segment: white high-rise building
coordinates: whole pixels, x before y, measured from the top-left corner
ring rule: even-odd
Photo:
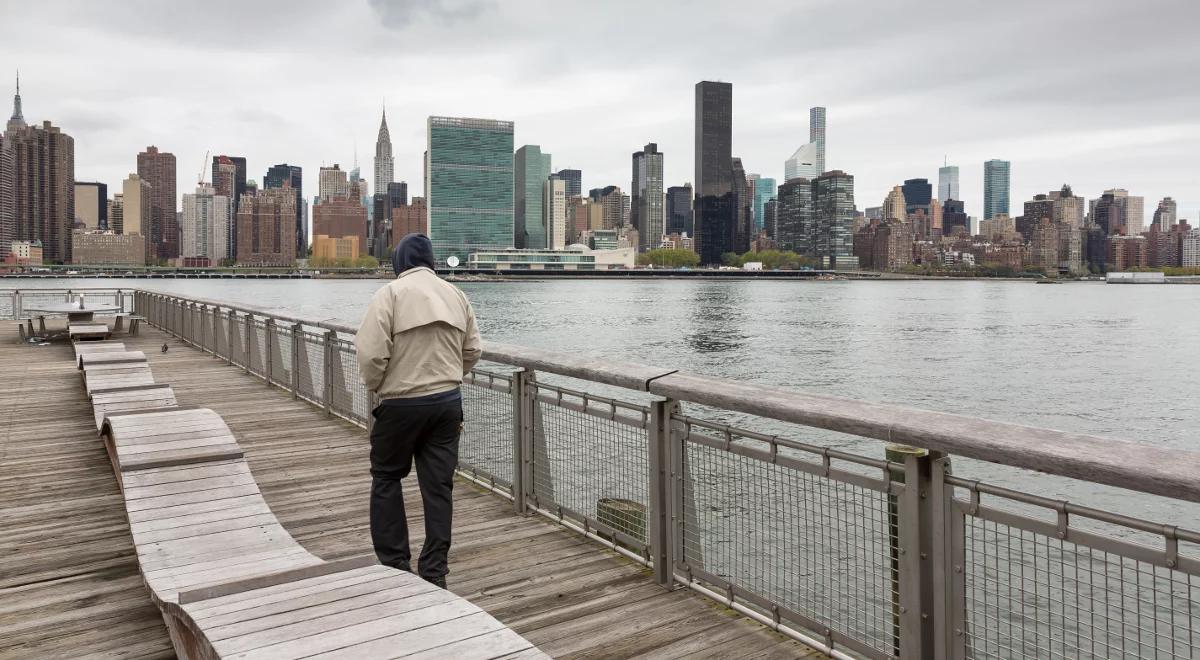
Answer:
[[[784,172],[785,182],[795,178],[804,178],[811,181],[821,174],[817,161],[817,143],[811,142],[802,146],[789,158],[785,161]]]
[[[1121,214],[1120,222],[1125,229],[1125,236],[1139,236],[1144,230],[1145,221],[1144,210],[1144,198],[1140,196],[1131,196],[1126,189],[1111,189],[1103,192],[1112,194]]]
[[[394,160],[390,135],[386,122],[386,111],[384,109],[376,141],[374,164],[374,191],[378,194],[387,194],[388,184],[394,182]]]
[[[211,265],[215,265],[229,253],[229,228],[231,221],[231,206],[229,198],[217,194],[213,185],[199,184],[194,194],[184,194],[181,226],[181,257],[207,257],[210,261]]]
[[[810,107],[810,142],[815,145],[815,157],[816,177],[826,172],[826,107]]]
[[[1200,229],[1191,229],[1184,236],[1182,240],[1181,251],[1181,266],[1185,268],[1200,268]]]
[[[553,175],[543,183],[543,202],[542,206],[544,229],[546,240],[546,249],[555,250],[563,250],[566,246],[566,212],[567,208],[566,193],[566,181]]]
[[[959,181],[959,166],[954,166],[945,165],[939,169],[938,198],[943,201],[951,199],[961,201]]]
[[[322,166],[319,171],[318,192],[320,200],[325,201],[340,197],[346,197],[349,193],[349,183],[346,171],[341,170],[337,163],[330,167]]]

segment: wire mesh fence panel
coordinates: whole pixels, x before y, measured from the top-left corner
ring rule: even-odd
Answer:
[[[648,489],[649,459],[645,428],[539,400],[534,407],[533,468],[533,492],[537,506],[553,512],[562,509],[564,514],[584,519],[589,525],[607,533],[618,532],[626,536],[625,544],[640,552],[645,552],[648,535],[649,505]],[[537,384],[532,388],[539,392],[558,393],[555,388]]]
[[[967,514],[965,521],[965,583],[967,656],[975,658],[1200,658],[1200,577],[1114,552],[1071,542]]]
[[[507,381],[478,376],[480,384],[464,383],[462,390],[463,396],[464,422],[459,447],[459,469],[477,478],[495,483],[509,489],[513,480],[513,456],[514,452],[513,423],[513,401],[511,392],[498,390],[492,387],[511,387]]]
[[[229,338],[230,321],[227,313],[219,310],[216,315],[214,348],[217,355],[227,360],[231,361]]]
[[[332,407],[333,411],[354,421],[366,424],[370,411],[370,399],[365,386],[362,381],[358,366],[355,349],[352,343],[339,338],[333,345],[333,361],[328,372],[332,382]]]
[[[898,646],[898,632],[894,609],[897,596],[892,550],[895,545],[895,508],[886,493],[735,453],[723,448],[687,441],[683,451],[683,570],[700,575],[720,588],[741,590],[779,607],[785,619],[793,612],[810,627],[828,628],[881,655],[891,655]]]
[[[249,321],[251,325],[247,365],[251,373],[265,377],[265,335],[266,327],[263,319],[255,318]]]
[[[301,334],[301,341],[300,350],[297,356],[299,373],[299,393],[301,397],[322,405],[325,397],[325,355],[322,334],[305,331]]]
[[[204,333],[204,344],[206,349],[217,355],[219,348],[219,326],[220,310],[209,306],[203,315]]]
[[[242,315],[236,315],[226,320],[227,341],[229,342],[229,359],[232,365],[247,368],[246,334],[245,327],[246,317]]]
[[[274,325],[271,346],[272,353],[270,363],[271,379],[275,382],[290,388],[292,382],[293,360],[292,332],[290,327],[285,325]]]

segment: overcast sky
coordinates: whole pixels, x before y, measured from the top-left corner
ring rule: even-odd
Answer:
[[[76,178],[117,185],[136,165],[136,153],[151,143],[178,156],[180,193],[191,192],[207,151],[248,157],[250,178],[261,181],[267,167],[284,161],[304,167],[306,197],[316,194],[316,168],[336,162],[349,170],[356,148],[364,178],[371,179],[374,142],[385,97],[399,178],[418,194],[428,114],[515,120],[517,145],[538,144],[553,155],[553,167],[582,169],[584,189],[612,184],[630,187],[630,154],[653,140],[665,154],[666,185],[693,180],[694,84],[701,79],[731,81],[734,89],[734,154],[743,158],[747,171],[782,179],[783,162],[808,136],[808,107],[828,107],[827,165],[855,174],[858,208],[879,205],[890,187],[915,176],[935,180],[944,156],[961,167],[962,195],[972,216],[982,211],[982,162],[993,157],[1012,161],[1013,215],[1019,214],[1021,201],[1068,183],[1089,199],[1114,186],[1145,196],[1147,216],[1162,196],[1172,195],[1194,225],[1200,209],[1200,2],[1189,0],[914,1],[806,0],[735,2],[452,0],[124,1],[0,0],[0,70],[20,69],[26,120],[51,120],[75,138]],[[11,73],[0,90],[11,96]]]

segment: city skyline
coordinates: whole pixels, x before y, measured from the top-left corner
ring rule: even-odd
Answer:
[[[816,48],[880,22],[928,19],[922,29],[936,30],[947,21],[919,8],[907,18],[891,7],[851,27],[841,26],[800,49],[769,40],[811,8],[781,6],[779,24],[732,34],[731,44],[741,55],[791,67],[786,81],[706,56],[695,45],[675,44],[659,66],[674,75],[641,77],[616,66],[620,48],[602,46],[596,38],[618,36],[615,24],[586,7],[571,10],[598,22],[571,56],[527,72],[518,66],[553,45],[537,35],[523,56],[510,41],[481,34],[487,23],[510,25],[539,18],[520,5],[435,3],[404,8],[380,2],[351,4],[332,12],[318,5],[290,14],[289,30],[267,31],[261,44],[244,43],[243,24],[191,8],[176,13],[152,6],[98,7],[53,2],[40,13],[9,11],[12,37],[0,46],[4,61],[23,68],[24,117],[32,123],[48,118],[77,139],[76,176],[115,186],[136,167],[134,156],[149,143],[177,155],[180,180],[189,182],[205,151],[245,155],[253,179],[273,163],[290,162],[315,172],[322,163],[351,162],[355,148],[368,150],[379,125],[379,98],[387,97],[396,176],[420,192],[425,121],[430,115],[471,116],[515,121],[515,144],[538,144],[555,155],[556,166],[583,170],[584,189],[628,182],[628,153],[653,140],[667,153],[664,180],[667,186],[691,182],[691,87],[697,79],[734,82],[733,150],[749,171],[782,181],[782,163],[808,136],[808,107],[828,107],[827,167],[854,173],[859,207],[876,205],[893,185],[910,178],[935,179],[944,154],[961,169],[962,194],[969,215],[982,216],[983,161],[995,158],[1013,162],[1012,203],[1067,183],[1089,199],[1117,186],[1149,199],[1175,198],[1181,219],[1200,213],[1200,196],[1186,155],[1200,149],[1200,126],[1181,110],[1187,103],[1134,103],[1137,95],[1116,96],[1084,81],[1124,73],[1123,88],[1156,89],[1197,65],[1197,54],[1164,35],[1197,14],[1194,8],[1162,2],[1158,19],[1075,2],[1040,8],[1037,23],[988,22],[997,15],[1020,15],[1018,7],[972,8],[970,18],[992,40],[1025,38],[1068,19],[1073,28],[1034,56],[977,52],[961,61],[921,67],[891,52],[876,63],[867,56],[883,52],[854,38],[859,66],[840,67],[837,77],[822,72]],[[173,75],[153,89],[135,83],[116,60],[152,54],[139,77],[176,66],[200,47],[228,71],[204,91],[230,100],[216,107]],[[324,71],[364,56],[362,44],[406,73],[400,82],[363,73],[331,95],[320,93]],[[1086,38],[1087,27],[1119,19],[1131,38],[1143,32],[1153,48],[1109,52]],[[122,18],[135,10],[147,27],[162,27],[161,36],[130,43]],[[62,33],[35,29],[45,20],[80,28],[78,43],[54,45]],[[82,48],[96,53],[102,77],[69,63]],[[195,23],[219,34],[211,44],[180,29]],[[879,85],[881,77],[904,71],[908,85]],[[1068,70],[1079,84],[1062,86],[1050,72]],[[472,72],[450,82],[444,72],[469,66]],[[427,70],[418,65],[434,54],[447,61]],[[1022,88],[1031,84],[1043,92],[1034,103]],[[245,19],[267,18],[261,8],[249,7]],[[306,51],[286,54],[288,43],[306,43]],[[578,95],[600,83],[605,94]],[[653,14],[676,12],[678,7],[655,7]],[[331,37],[326,41],[298,38],[318,33]],[[264,52],[263,44],[282,47],[285,53]],[[1197,93],[1167,86],[1174,96]],[[921,81],[931,82],[920,95],[913,91]]]

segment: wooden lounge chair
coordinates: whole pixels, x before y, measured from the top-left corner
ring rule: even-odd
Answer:
[[[179,407],[171,385],[155,384],[93,391],[91,397],[97,429],[101,429],[106,415],[115,413]]]
[[[99,351],[82,353],[78,357],[79,368],[82,369],[88,366],[114,364],[147,364],[146,355],[141,351]]]
[[[90,397],[93,391],[155,384],[149,365],[145,363],[116,363],[114,364],[102,364],[84,365],[83,370],[83,379],[86,391]]]
[[[100,323],[68,324],[68,333],[72,341],[102,340],[106,340],[111,336],[111,332],[106,324]]]
[[[385,657],[492,657],[519,652],[542,658],[531,644],[474,605],[407,572],[376,565],[373,557],[327,563],[304,550],[281,526],[266,503],[229,430],[216,414],[206,408],[108,414],[101,429],[121,484],[143,578],[165,619],[178,655],[184,658],[255,657],[293,659],[327,651],[348,658]]]
[[[404,657],[409,658],[495,658],[518,653],[530,658],[546,658],[532,644],[474,605],[448,591],[437,588],[409,573],[377,565],[358,567],[355,560],[328,563],[305,571],[331,571],[327,573],[241,591],[233,584],[233,591],[193,602],[191,592],[181,593],[180,604],[166,607],[203,651],[198,657],[280,658],[325,654],[332,658]]]
[[[175,407],[171,409],[141,410],[106,414],[101,426],[101,434],[104,438],[118,479],[118,485],[124,488],[124,475],[130,471],[173,465],[185,465],[198,462],[227,460],[241,457],[242,453],[234,437],[218,414],[208,409]],[[114,392],[110,390],[102,393],[106,397]]]
[[[111,351],[123,351],[128,350],[123,340],[103,340],[83,342],[75,342],[71,344],[77,360],[80,354],[91,352]]]

